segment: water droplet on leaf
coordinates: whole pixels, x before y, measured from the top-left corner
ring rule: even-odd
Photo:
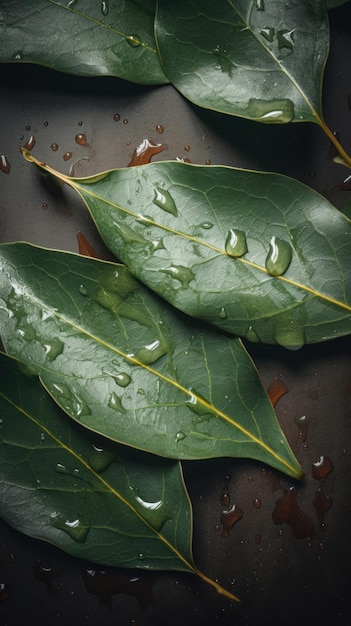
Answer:
[[[183,288],[187,288],[190,282],[195,279],[195,276],[191,269],[187,267],[179,265],[175,265],[164,269],[159,270],[164,273],[169,274],[175,279],[181,282]]]
[[[119,458],[114,450],[110,449],[107,446],[103,447],[93,444],[90,451],[88,455],[88,462],[92,469],[97,472],[101,472],[108,468],[111,463],[119,461]]]
[[[168,352],[167,347],[163,343],[158,340],[155,340],[139,349],[135,355],[135,358],[142,363],[146,365],[151,365]]]
[[[286,241],[273,236],[270,242],[270,247],[268,255],[266,259],[265,266],[270,275],[277,276],[284,274],[288,268],[291,262],[292,256],[292,248],[290,244]]]
[[[125,410],[123,406],[120,398],[113,391],[110,396],[108,403],[109,408],[110,408],[119,412],[125,412]]]
[[[184,439],[185,439],[186,435],[183,431],[179,431],[176,433],[175,440],[177,442],[178,442]]]
[[[118,374],[113,376],[114,379],[117,384],[121,387],[125,387],[130,383],[131,379],[131,377],[126,373],[122,372]]]
[[[102,15],[106,16],[107,15],[109,11],[109,7],[108,0],[103,0],[101,3],[101,11]]]
[[[53,519],[53,523],[54,527],[64,531],[68,534],[71,538],[80,543],[84,542],[87,536],[89,530],[89,526],[78,518],[72,521],[63,519],[55,515]]]
[[[265,123],[286,123],[291,122],[294,118],[294,105],[292,101],[288,99],[265,100],[253,98],[249,100],[249,103],[246,109],[246,115],[258,121]]]
[[[259,337],[253,326],[249,326],[245,333],[245,338],[249,341],[253,343],[259,343],[260,341]]]
[[[272,42],[273,42],[275,34],[275,29],[271,27],[266,27],[262,29],[261,28],[260,33],[267,41]]]
[[[247,253],[247,245],[246,236],[244,232],[240,230],[236,229],[230,229],[228,233],[227,238],[225,244],[225,250],[228,255],[234,257],[240,257]]]
[[[278,46],[279,50],[286,48],[290,50],[294,48],[295,44],[293,40],[293,36],[295,29],[289,30],[283,29],[285,30],[279,30],[277,33]]]
[[[221,307],[219,314],[220,319],[226,319],[227,317],[227,313],[224,307]]]
[[[163,189],[157,186],[154,191],[155,191],[155,196],[153,200],[154,204],[155,204],[167,212],[173,214],[171,215],[178,216],[178,211],[176,207],[175,203],[171,195],[168,191]]]
[[[136,35],[131,35],[126,38],[128,44],[132,47],[138,47],[141,43],[141,42],[140,38]]]
[[[205,222],[200,223],[199,226],[204,229],[207,230],[211,229],[213,227],[213,223],[205,221]]]
[[[58,338],[54,338],[53,340],[44,344],[44,347],[46,355],[46,359],[50,362],[52,362],[63,352],[64,348],[64,343]]]

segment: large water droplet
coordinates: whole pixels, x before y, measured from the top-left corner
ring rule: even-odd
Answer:
[[[64,348],[64,344],[59,338],[55,338],[49,342],[44,343],[44,347],[46,355],[46,359],[50,362],[52,362],[63,352]]]
[[[230,229],[228,233],[227,238],[225,244],[225,250],[228,255],[234,257],[240,257],[247,253],[247,245],[246,236],[244,232],[240,230],[236,229]]]
[[[178,442],[185,439],[186,435],[183,431],[178,431],[175,436],[175,441]]]
[[[286,123],[291,122],[294,118],[294,105],[292,101],[288,99],[265,100],[253,98],[249,100],[249,103],[246,109],[246,115],[249,117],[261,122],[268,123]]]
[[[290,50],[294,48],[295,44],[293,40],[293,36],[295,29],[289,30],[284,29],[277,32],[277,36],[278,46],[279,50],[286,48]]]
[[[169,274],[175,279],[181,282],[182,286],[186,289],[188,287],[190,282],[195,279],[195,276],[191,269],[187,267],[179,265],[175,265],[159,270],[164,273]]]
[[[128,35],[126,39],[128,44],[132,47],[138,47],[141,43],[141,41],[138,35]]]
[[[207,405],[206,401],[202,401],[202,397],[199,394],[195,393],[193,389],[190,389],[190,398],[186,401],[186,405],[190,410],[196,414],[198,418],[197,421],[198,423],[209,420],[215,415],[211,412],[211,408]]]
[[[103,447],[93,444],[90,451],[88,455],[88,462],[92,469],[97,472],[101,472],[108,468],[112,462],[119,462],[119,458],[114,450],[110,449],[107,446]]]
[[[175,203],[170,193],[166,190],[156,186],[155,190],[155,196],[153,200],[154,204],[161,208],[167,212],[173,214],[171,215],[178,216],[178,211],[176,207]]]
[[[119,412],[125,412],[121,399],[113,391],[110,396],[108,403],[109,408],[110,408]]]
[[[291,262],[292,256],[292,248],[289,242],[285,241],[274,236],[271,239],[269,252],[267,256],[265,266],[270,275],[277,276],[284,274],[288,268]]]
[[[297,350],[301,348],[305,343],[305,334],[303,326],[295,324],[292,320],[288,322],[284,323],[279,322],[276,326],[274,333],[274,339],[276,343],[287,349],[292,350]]]
[[[156,361],[167,353],[167,347],[163,343],[158,340],[155,340],[139,349],[135,355],[134,355],[137,360],[146,365],[150,365],[156,362]]]
[[[266,27],[262,29],[261,29],[260,33],[265,39],[271,43],[273,42],[275,34],[275,29],[271,27]]]
[[[78,0],[69,0],[67,6],[69,7],[67,8],[72,8],[77,4]]]
[[[121,387],[125,387],[130,383],[131,379],[131,378],[127,373],[123,372],[122,372],[115,375],[113,375],[113,377],[116,383]]]
[[[66,520],[56,515],[53,518],[53,523],[54,527],[64,531],[74,540],[81,543],[85,541],[89,530],[89,525],[77,518],[73,520]]]

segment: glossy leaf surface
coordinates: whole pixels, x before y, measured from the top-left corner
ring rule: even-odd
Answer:
[[[318,121],[321,116],[321,86],[324,67],[328,53],[329,40],[328,21],[324,0],[307,0],[295,2],[287,0],[185,0],[175,2],[159,0],[156,16],[156,38],[165,70],[171,82],[186,98],[203,107],[268,123],[281,123],[293,121]]]
[[[180,310],[254,342],[275,343],[291,349],[349,334],[351,330],[351,222],[318,193],[288,177],[271,173],[260,173],[219,166],[196,166],[178,162],[159,162],[145,166],[111,171],[92,178],[73,179],[56,172],[47,166],[40,168],[54,174],[74,188],[86,203],[106,244],[130,269],[135,276]],[[30,154],[28,159],[37,163]]]
[[[225,336],[182,317],[171,307],[137,282],[124,267],[71,254],[47,250],[24,244],[3,244],[0,249],[0,327],[5,350],[21,362],[27,372],[39,376],[43,384],[61,407],[73,418],[90,429],[125,444],[163,456],[184,459],[193,459],[226,456],[252,457],[297,477],[303,472],[291,451],[276,419],[273,408],[262,386],[251,360],[239,340]]]
[[[29,535],[49,541],[73,555],[106,565],[143,568],[192,570],[191,542],[192,538],[192,518],[190,502],[184,485],[179,463],[129,450],[80,428],[62,412],[43,389],[38,381],[21,373],[15,361],[0,354],[0,516],[16,528]]]
[[[116,76],[134,82],[144,84],[160,84],[168,82],[159,60],[154,37],[154,26],[155,0],[131,1],[119,2],[115,0],[2,0],[0,10],[0,61],[7,62],[36,63],[67,73],[85,76]]]

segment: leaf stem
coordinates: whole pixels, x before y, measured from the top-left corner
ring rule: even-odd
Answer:
[[[351,169],[351,158],[338,140],[337,135],[332,132],[322,117],[316,116],[317,122],[329,139],[334,147],[335,147],[338,153],[341,158],[342,163],[347,167]]]

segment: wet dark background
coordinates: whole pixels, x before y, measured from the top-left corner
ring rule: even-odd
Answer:
[[[231,603],[193,576],[109,569],[74,559],[49,545],[22,535],[0,520],[0,626],[51,624],[149,626],[186,624],[207,626],[302,625],[318,622],[319,626],[349,625],[351,618],[350,580],[351,550],[351,385],[350,338],[346,338],[291,353],[275,348],[249,347],[266,387],[276,380],[287,389],[276,405],[278,418],[307,476],[298,484],[258,463],[228,459],[185,464],[185,475],[194,508],[194,553],[197,566],[239,596],[242,604]],[[287,173],[321,192],[341,210],[351,201],[351,186],[346,181],[350,171],[332,162],[334,151],[320,129],[309,124],[268,127],[199,110],[189,104],[170,86],[149,89],[112,79],[84,79],[62,75],[38,66],[0,66],[1,113],[0,122],[0,154],[4,155],[0,177],[0,242],[22,240],[46,246],[77,251],[77,233],[81,231],[101,255],[108,255],[79,199],[68,188],[55,193],[20,156],[19,147],[29,141],[33,154],[63,172],[82,176],[115,167],[127,166],[136,147],[145,139],[162,144],[165,150],[152,159],[186,158],[195,163],[225,164]],[[326,121],[351,153],[351,12],[349,3],[331,12],[331,51],[326,70],[323,101]],[[231,528],[231,516],[222,515],[234,505],[243,515]]]

